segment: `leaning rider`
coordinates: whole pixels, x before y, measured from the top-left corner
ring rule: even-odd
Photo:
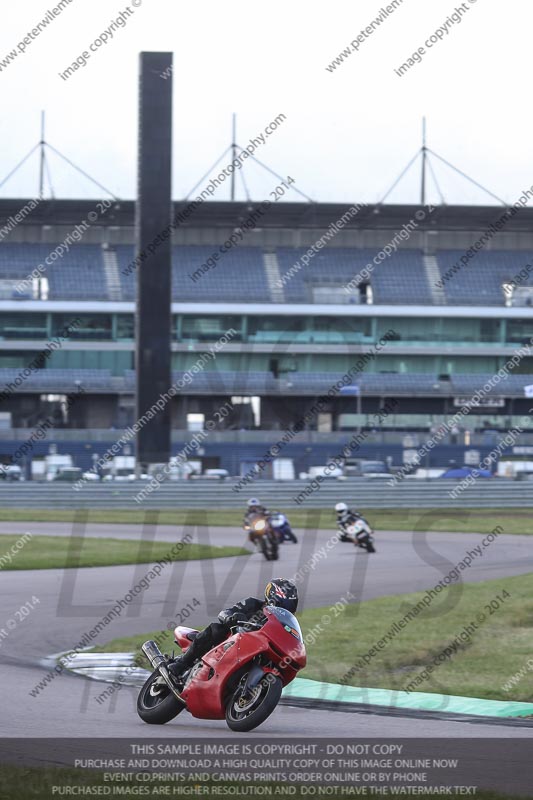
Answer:
[[[265,588],[264,599],[253,597],[248,597],[228,608],[221,611],[218,616],[218,622],[213,622],[195,636],[185,653],[169,664],[169,671],[174,678],[179,678],[210,650],[225,640],[230,634],[232,627],[252,620],[258,624],[264,624],[266,617],[262,614],[264,607],[269,605],[283,608],[294,614],[298,606],[298,595],[297,586],[290,580],[281,578],[270,581]]]
[[[356,537],[360,538],[361,535],[367,534],[371,534],[372,530],[365,519],[357,510],[349,508],[347,504],[343,502],[340,502],[335,505],[335,510],[337,514],[337,524],[345,531],[351,525],[357,522],[361,525],[361,530]]]

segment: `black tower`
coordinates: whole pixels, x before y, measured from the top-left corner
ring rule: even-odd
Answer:
[[[170,457],[171,423],[170,402],[161,402],[161,396],[168,392],[171,385],[171,178],[172,106],[172,53],[144,52],[140,54],[138,172],[138,193],[136,207],[137,300],[136,305],[136,419],[141,422],[149,409],[159,401],[160,409],[136,432],[137,466],[158,462],[168,462]]]

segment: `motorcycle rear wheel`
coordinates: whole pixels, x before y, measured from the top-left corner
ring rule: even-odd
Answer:
[[[137,700],[137,712],[140,718],[145,722],[149,724],[164,724],[175,718],[185,707],[172,693],[166,684],[155,686],[157,678],[160,678],[160,674],[157,669],[147,680],[140,691]]]
[[[264,722],[271,714],[279,703],[282,691],[282,683],[280,678],[269,673],[255,688],[256,693],[248,705],[242,704],[242,686],[238,688],[230,698],[226,706],[226,723],[231,730],[238,732],[246,732],[254,729]]]

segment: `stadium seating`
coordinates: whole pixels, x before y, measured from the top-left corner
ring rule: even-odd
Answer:
[[[202,300],[227,302],[242,299],[250,299],[259,302],[273,302],[266,275],[262,249],[240,246],[221,256],[215,267],[192,279],[193,274],[213,255],[214,247],[183,246],[173,248],[172,275],[172,299],[187,302]],[[65,255],[46,268],[44,274],[49,280],[49,299],[109,299],[105,276],[102,251],[100,245],[73,245]],[[313,302],[313,287],[343,287],[372,260],[375,251],[329,248],[316,255],[310,264],[289,277],[284,286],[285,299],[289,302]],[[375,303],[430,303],[431,296],[423,269],[422,256],[419,251],[405,250],[390,257],[373,270],[371,280]],[[24,279],[50,255],[53,245],[21,244],[0,244],[0,279]],[[136,256],[132,245],[118,245],[111,249],[116,255],[119,270],[121,299],[127,301],[135,300],[136,288],[135,269],[127,271]],[[306,251],[302,249],[279,248],[277,252],[281,276],[288,271]],[[347,303],[357,297],[346,295]]]
[[[56,248],[56,244],[45,245],[39,244],[17,244],[1,243],[0,248],[0,278],[22,280],[26,279],[39,265],[43,265],[42,275],[49,280],[49,299],[107,299],[107,289],[103,264],[102,249],[99,245],[74,244],[65,254],[48,265],[44,262]]]
[[[228,302],[246,299],[258,302],[268,302],[271,298],[264,268],[262,251],[258,248],[240,246],[220,256],[214,268],[196,277],[196,282],[190,277],[213,255],[214,247],[182,247],[173,249],[173,296],[183,301],[194,302],[208,297],[212,299],[216,297],[219,301]]]
[[[524,397],[524,386],[533,385],[533,375],[509,373],[497,383],[485,390],[488,395],[501,396],[509,396]],[[482,389],[495,376],[491,373],[483,374],[456,374],[452,376],[452,385],[455,391],[462,396],[469,396],[474,394],[478,390]]]
[[[93,390],[101,392],[111,388],[112,375],[109,369],[66,369],[44,368],[30,374],[21,381],[22,370],[14,368],[0,368],[0,392],[4,390],[13,391],[8,384],[18,386],[18,392],[39,392],[66,393],[75,391],[78,383],[87,391]]]
[[[363,393],[383,395],[383,396],[399,394],[410,395],[418,393],[441,395],[441,387],[436,375],[432,374],[382,373],[362,373],[360,380],[361,389]],[[449,386],[446,384],[446,391],[449,391]]]
[[[283,289],[277,294],[273,292],[266,275],[263,251],[257,247],[239,246],[220,256],[216,266],[193,279],[193,274],[214,254],[215,246],[174,246],[172,253],[172,297],[174,301],[193,302],[227,302],[243,300],[302,303],[326,302],[329,289],[337,302],[359,303],[358,292],[345,293],[342,288],[359,275],[365,267],[372,265],[370,277],[374,304],[409,305],[427,305],[445,301],[451,305],[503,305],[506,300],[501,285],[511,282],[527,263],[533,263],[533,253],[517,251],[481,251],[465,266],[445,280],[441,296],[430,286],[421,250],[402,249],[377,264],[372,263],[377,251],[371,249],[325,248],[316,254],[307,265],[291,272],[307,249],[279,247],[276,252]],[[49,299],[112,299],[106,278],[102,246],[90,244],[75,244],[43,272],[49,283]],[[8,281],[22,281],[48,257],[57,245],[0,243],[0,283],[9,289]],[[115,254],[118,266],[120,299],[133,302],[136,292],[135,268],[128,271],[136,255],[133,245],[116,245],[108,250]],[[442,279],[465,253],[459,250],[447,250],[436,253],[436,260]],[[519,282],[521,287],[533,287],[533,269],[531,274]],[[317,340],[331,344],[330,334],[316,332]]]
[[[244,300],[254,300],[258,302],[269,302],[271,298],[263,264],[263,254],[261,249],[241,246],[221,255],[213,268],[194,277],[194,273],[213,255],[215,247],[184,246],[172,248],[172,296],[174,301],[195,302],[207,300],[225,302]],[[122,245],[115,247],[120,274],[122,292],[124,300],[134,300],[136,291],[135,268],[128,273],[128,267],[133,263],[135,256],[133,247]]]
[[[431,293],[424,270],[423,260],[421,250],[400,250],[376,265],[372,263],[377,251],[368,249],[351,249],[330,247],[322,250],[312,258],[307,266],[303,266],[295,272],[291,272],[291,267],[297,266],[306,249],[278,248],[277,252],[281,275],[285,278],[284,286],[287,302],[313,302],[313,288],[331,285],[343,287],[358,276],[366,268],[371,265],[370,280],[375,304],[426,304],[432,302]],[[357,291],[346,295],[346,303],[357,299]]]
[[[465,256],[464,251],[448,250],[437,253],[437,260],[442,277],[446,278],[444,284],[444,290],[449,304],[462,305],[503,305],[505,298],[502,288],[503,284],[511,282],[528,263],[533,265],[533,253],[524,251],[481,251],[455,273],[447,274],[453,266],[460,263],[460,259]],[[533,287],[533,271],[519,281],[521,286]]]
[[[245,395],[274,395],[317,396],[325,394],[343,378],[343,374],[331,372],[298,372],[286,373],[283,377],[275,378],[268,372],[246,372],[205,370],[193,376],[193,381],[189,382],[183,371],[173,371],[172,382],[181,386],[180,392],[184,394]],[[482,388],[494,376],[490,373],[470,374],[453,374],[448,381],[440,381],[436,374],[410,373],[367,373],[355,374],[352,384],[358,386],[362,395],[395,396],[412,396],[417,394],[439,396],[452,394],[463,397],[469,397]],[[126,369],[121,376],[112,376],[109,369],[60,369],[46,368],[32,374],[20,382],[21,369],[0,368],[0,392],[19,378],[19,392],[73,392],[78,381],[86,391],[133,393],[135,386],[135,371]],[[485,392],[489,395],[524,397],[524,386],[533,385],[533,374],[510,374]]]

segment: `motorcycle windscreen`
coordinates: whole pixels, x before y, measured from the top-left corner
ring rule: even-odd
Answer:
[[[298,620],[292,613],[285,609],[274,606],[266,606],[265,611],[271,612],[282,624],[290,626],[293,631],[298,634],[301,641],[303,641],[303,635]]]
[[[306,663],[306,652],[301,629],[298,621],[294,615],[285,609],[274,606],[265,606],[264,613],[268,620],[265,627],[269,627],[265,632],[275,645],[282,649],[285,656],[299,668],[303,668]]]

